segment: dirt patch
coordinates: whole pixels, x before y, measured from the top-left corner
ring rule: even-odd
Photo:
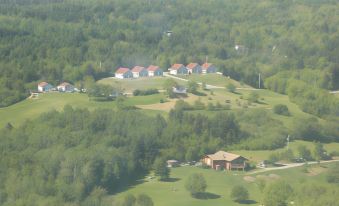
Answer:
[[[276,174],[271,174],[267,175],[257,175],[256,177],[257,179],[261,179],[267,181],[276,180],[280,178],[280,176]]]
[[[308,176],[315,176],[320,174],[326,171],[327,169],[323,167],[312,167],[308,169],[307,177]]]
[[[275,180],[273,179],[278,179],[281,177],[279,175],[275,174],[269,174],[268,176],[269,178]]]
[[[249,176],[244,176],[243,179],[247,182],[253,182],[257,179],[255,177]]]

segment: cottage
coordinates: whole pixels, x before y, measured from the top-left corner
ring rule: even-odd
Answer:
[[[206,74],[207,73],[216,73],[217,71],[216,67],[212,64],[210,63],[204,63],[202,66],[202,73]]]
[[[133,74],[130,70],[129,68],[119,68],[115,73],[115,77],[121,79],[129,78],[133,78]]]
[[[75,90],[74,86],[67,82],[65,82],[61,83],[58,87],[57,85],[57,90],[61,92],[74,92],[74,88]]]
[[[182,64],[175,64],[170,68],[169,69],[169,73],[173,75],[184,74],[188,74],[188,69]]]
[[[189,73],[192,74],[194,73],[198,74],[202,73],[202,68],[199,64],[195,63],[191,63],[187,65],[186,68],[187,68]]]
[[[246,166],[246,162],[249,160],[239,155],[226,152],[222,151],[219,151],[214,154],[210,154],[205,156],[202,160],[203,163],[211,167],[212,169],[219,170],[226,169],[224,170],[240,169],[244,170]]]
[[[145,68],[140,66],[136,66],[131,70],[134,78],[143,77],[147,77],[148,75],[148,70]]]
[[[41,92],[48,92],[52,90],[53,88],[54,87],[50,84],[46,82],[40,82],[38,85],[38,91]]]
[[[163,72],[161,68],[157,66],[151,65],[147,68],[149,76],[163,76]]]

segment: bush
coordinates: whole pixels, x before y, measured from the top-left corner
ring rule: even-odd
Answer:
[[[249,194],[247,189],[245,187],[241,186],[234,186],[231,192],[231,195],[230,195],[233,200],[237,202],[242,202],[248,199],[249,198]]]
[[[327,177],[326,177],[328,182],[331,183],[335,183],[339,184],[339,163],[336,163],[335,166],[328,171]]]
[[[275,105],[273,108],[274,113],[281,115],[288,116],[290,116],[290,114],[287,106],[282,104],[277,104],[279,105]]]
[[[196,196],[200,194],[201,193],[205,192],[207,185],[204,176],[201,174],[196,173],[191,175],[190,175],[187,180],[185,184],[185,188],[189,191],[192,196]]]
[[[160,92],[156,89],[140,90],[137,89],[133,91],[133,95],[136,96],[145,96],[150,95],[157,94]]]

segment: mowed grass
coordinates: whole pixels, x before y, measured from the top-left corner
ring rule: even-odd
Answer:
[[[292,168],[283,170],[270,171],[258,174],[250,174],[246,172],[240,172],[234,171],[230,172],[222,171],[216,171],[209,169],[204,169],[193,166],[188,166],[171,169],[171,177],[172,181],[166,182],[161,182],[155,179],[150,180],[146,178],[135,185],[120,193],[114,195],[107,198],[107,202],[119,202],[125,195],[130,194],[136,195],[141,194],[147,194],[152,198],[154,205],[161,206],[203,206],[207,205],[220,206],[228,205],[233,206],[244,205],[233,201],[230,197],[230,194],[233,187],[237,185],[242,185],[249,190],[251,205],[259,205],[263,195],[260,191],[257,185],[257,179],[264,179],[268,183],[279,180],[283,180],[291,184],[295,191],[299,190],[302,184],[308,183],[327,184],[325,177],[328,167],[332,167],[334,163],[325,163],[327,164],[309,166],[308,173],[303,172],[301,167]],[[201,173],[205,178],[208,186],[206,190],[208,199],[199,199],[193,198],[185,188],[185,182],[189,176],[194,173]]]
[[[168,77],[149,77],[133,79],[120,79],[114,78],[110,77],[112,78],[105,78],[101,80],[98,81],[98,83],[111,85],[112,86],[122,88],[127,92],[132,92],[137,89],[143,90],[150,89],[163,89],[164,82],[168,79],[170,78]],[[174,79],[180,84],[184,84],[185,86],[186,82],[184,81]]]
[[[101,102],[90,100],[87,94],[75,93],[62,93],[54,92],[52,93],[40,94],[38,98],[34,99],[29,98],[18,103],[4,108],[0,108],[0,127],[2,127],[6,124],[10,122],[14,127],[21,124],[28,119],[32,119],[36,118],[41,114],[53,110],[57,110],[59,111],[63,109],[65,105],[70,105],[77,108],[86,108],[92,110],[99,108],[115,109],[117,104],[113,101]],[[157,103],[164,98],[164,94],[157,94],[148,96],[140,97],[131,97],[127,98],[124,104],[129,106],[140,105],[144,105]],[[161,114],[161,111],[142,110],[144,113],[152,115]]]

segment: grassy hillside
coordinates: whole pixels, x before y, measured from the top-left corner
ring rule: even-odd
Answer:
[[[223,172],[207,169],[203,169],[192,166],[181,167],[171,169],[171,175],[172,181],[166,182],[160,182],[155,179],[147,180],[149,179],[142,180],[136,185],[131,187],[126,191],[122,192],[115,196],[108,199],[109,202],[118,200],[127,194],[138,194],[143,193],[149,195],[153,200],[155,205],[160,206],[168,206],[172,205],[181,206],[195,206],[212,205],[216,206],[231,205],[242,205],[231,200],[230,193],[233,186],[238,185],[242,185],[249,190],[251,205],[260,205],[262,195],[256,183],[256,179],[264,179],[268,182],[272,182],[278,180],[278,179],[286,181],[294,187],[292,188],[296,191],[300,188],[302,184],[310,183],[314,182],[320,184],[325,181],[324,173],[327,171],[327,167],[321,167],[316,165],[309,168],[309,173],[302,172],[302,168],[300,167],[284,170],[272,171],[258,175],[247,176],[246,173],[240,172]],[[200,199],[192,198],[186,190],[184,186],[186,178],[193,173],[201,173],[205,178],[208,186],[206,190],[208,197],[207,199]]]

